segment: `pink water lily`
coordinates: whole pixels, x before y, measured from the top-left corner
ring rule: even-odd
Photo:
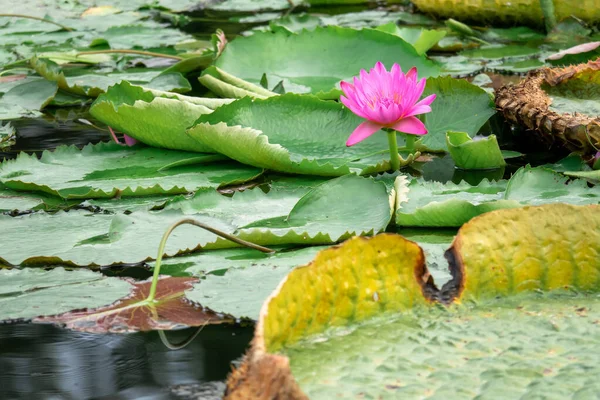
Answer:
[[[343,81],[341,83],[341,88],[344,93],[340,98],[341,102],[355,114],[367,120],[359,125],[350,136],[346,142],[346,146],[352,146],[367,138],[382,128],[388,128],[405,133],[417,135],[423,135],[427,133],[426,127],[415,115],[431,112],[431,104],[436,98],[435,93],[419,101],[425,87],[426,79],[418,80],[416,68],[412,68],[404,75],[399,65],[395,63],[389,72],[381,62],[377,62],[375,66],[367,73],[364,69],[360,71],[360,77],[354,77],[353,84]]]

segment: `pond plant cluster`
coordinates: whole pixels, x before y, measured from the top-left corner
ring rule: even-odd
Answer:
[[[3,246],[0,252],[0,321],[55,324],[73,330],[97,334],[157,331],[170,348],[164,331],[209,325],[256,324],[250,350],[227,378],[226,399],[438,398],[594,398],[600,391],[598,345],[600,270],[600,32],[600,7],[597,1],[529,0],[462,2],[455,0],[390,1],[376,4],[342,0],[102,0],[91,6],[79,1],[22,0],[0,13],[0,149],[5,157],[0,166],[0,222]],[[86,145],[55,144],[43,151],[22,146],[27,121],[74,125],[96,133]],[[130,267],[146,270],[147,281],[128,277]]]

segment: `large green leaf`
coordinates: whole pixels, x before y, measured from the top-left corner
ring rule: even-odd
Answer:
[[[35,71],[48,80],[57,82],[59,88],[66,91],[74,94],[95,97],[104,92],[111,86],[125,80],[135,84],[142,84],[146,87],[156,89],[186,92],[192,89],[189,83],[180,73],[172,73],[161,75],[161,70],[145,70],[142,72],[124,72],[104,74],[86,74],[82,75],[66,76],[65,72],[55,63],[51,60],[37,57],[33,57],[30,62]]]
[[[190,257],[186,257],[192,265],[186,267],[185,272],[193,271],[196,275],[201,267],[203,272],[208,272],[205,278],[191,290],[186,292],[187,298],[200,303],[213,310],[230,314],[236,317],[246,317],[257,320],[263,302],[279,283],[293,268],[307,263],[312,260],[317,252],[326,247],[316,246],[290,251],[282,251],[269,255],[253,250],[239,249],[212,251],[196,256],[192,262]],[[211,269],[216,271],[209,273]]]
[[[312,260],[317,252],[325,248],[321,246],[300,249],[280,251],[271,255],[262,253],[255,250],[239,249],[211,251],[200,254],[169,259],[171,266],[164,265],[160,271],[168,274],[185,273],[196,275],[206,274],[203,280],[190,291],[186,293],[191,300],[199,302],[213,310],[230,314],[239,317],[247,317],[257,320],[262,304],[277,287],[279,283],[294,267],[306,264]],[[453,233],[443,233],[431,231],[426,234],[419,232],[400,232],[409,239],[417,242],[423,250],[428,268],[435,281],[441,285],[450,279],[447,263],[443,254],[452,241]]]
[[[193,215],[201,214],[221,219],[239,227],[255,223],[262,220],[277,218],[285,219],[300,199],[315,187],[324,182],[321,178],[309,179],[298,178],[299,182],[293,181],[283,185],[276,182],[270,183],[268,194],[260,188],[256,188],[235,192],[231,197],[222,195],[214,190],[199,191],[190,199],[179,197],[173,199],[166,204],[165,208],[181,210],[184,214]]]
[[[385,230],[391,219],[392,215],[391,205],[393,201],[392,194],[387,189],[385,183],[369,178],[365,178],[353,175],[347,175],[328,181],[316,187],[301,198],[285,218],[277,217],[254,222],[237,229],[236,234],[240,237],[256,243],[267,244],[325,244],[338,242],[354,235],[369,235]]]
[[[155,258],[161,238],[168,227],[187,216],[173,210],[162,212],[135,212],[129,215],[94,214],[87,211],[59,212],[55,214],[40,212],[16,217],[0,216],[0,223],[11,235],[7,236],[4,242],[6,250],[0,253],[0,265],[4,264],[1,260],[13,265],[26,264],[32,265],[59,264],[91,265],[98,266],[125,263],[137,263]],[[165,251],[165,255],[172,255],[196,249],[216,239],[215,235],[206,231],[189,226],[183,226],[175,231],[168,242]],[[195,216],[194,218],[226,233],[233,233],[234,227],[217,219],[203,216]]]
[[[132,285],[126,281],[115,278],[108,278],[99,273],[85,270],[67,271],[62,268],[58,268],[48,271],[41,269],[28,268],[21,270],[16,269],[10,270],[0,269],[0,321],[14,319],[28,319],[42,315],[48,315],[86,307],[96,307],[111,303],[129,294]]]
[[[423,265],[423,255],[418,245],[395,235],[379,235],[370,239],[354,238],[339,246],[321,251],[309,265],[293,269],[263,304],[251,348],[241,367],[230,376],[227,389],[233,398],[252,398],[260,393],[268,382],[271,398],[282,397],[296,400],[363,397],[384,398],[408,397],[473,398],[501,393],[520,398],[543,396],[556,386],[557,398],[569,397],[575,390],[582,392],[589,381],[580,371],[597,369],[593,350],[598,344],[596,329],[600,263],[597,256],[600,243],[598,206],[553,205],[489,212],[462,227],[447,255],[454,278],[451,287],[437,290]],[[447,296],[456,291],[462,301],[449,305],[456,297]],[[435,306],[439,301],[448,307]]]
[[[427,79],[424,95],[436,94],[437,98],[432,104],[432,112],[424,115],[424,121],[429,133],[416,143],[427,149],[435,151],[446,151],[446,131],[457,131],[464,132],[473,137],[483,125],[495,112],[494,104],[489,95],[482,89],[469,83],[465,80],[446,77]]]
[[[139,210],[127,215],[94,214],[83,211],[59,212],[55,214],[37,213],[15,217],[0,216],[0,224],[12,233],[3,244],[8,251],[0,253],[0,258],[10,264],[45,264],[108,265],[116,263],[135,263],[155,258],[160,239],[170,225],[184,218],[193,218],[222,231],[259,244],[268,245],[295,244],[330,244],[354,235],[371,234],[385,230],[391,218],[390,198],[385,185],[370,178],[348,175],[322,183],[305,194],[299,189],[295,192],[273,191],[274,199],[261,201],[262,196],[255,192],[242,196],[236,195],[232,200],[218,199],[202,194],[196,199],[171,203],[171,209],[156,212]],[[165,254],[170,256],[202,248],[211,249],[236,246],[232,242],[218,238],[213,234],[188,225],[175,230],[167,243]],[[245,202],[253,209],[258,221],[246,215]],[[275,201],[284,203],[274,208]],[[352,197],[352,202],[340,201]],[[292,208],[293,196],[297,201]],[[356,212],[362,209],[370,212]],[[330,204],[340,204],[336,208]],[[199,203],[203,199],[208,201]]]
[[[273,32],[259,32],[249,37],[241,37],[229,43],[214,65],[246,81],[258,84],[264,73],[270,82],[282,81],[287,92],[312,93],[324,98],[337,98],[339,94],[339,81],[348,80],[359,73],[360,69],[368,69],[373,67],[377,61],[382,61],[389,69],[393,63],[399,63],[405,71],[414,66],[418,68],[420,77],[434,76],[440,73],[437,66],[422,56],[419,56],[414,48],[399,37],[370,29],[357,30],[332,26],[324,28],[319,27],[312,31],[303,31],[297,34],[284,30]]]
[[[599,344],[595,322],[600,317],[598,297],[573,294],[531,294],[517,298],[447,309],[437,308],[384,318],[376,318],[360,326],[348,326],[329,332],[324,340],[305,342],[286,351],[291,360],[291,369],[299,385],[311,399],[352,398],[366,395],[375,398],[453,398],[462,399],[485,398],[571,398],[575,393],[583,398],[590,397],[600,390],[600,384],[593,378],[600,370],[595,355],[595,349]]]
[[[472,186],[465,182],[458,184],[451,183],[429,182],[418,180],[407,181],[406,178],[400,177],[396,180],[397,194],[396,225],[403,226],[418,226],[441,227],[460,226],[477,215],[496,209],[521,206],[518,202],[503,199],[507,181],[490,182],[486,179],[476,186]]]
[[[538,205],[557,202],[579,205],[592,204],[596,204],[600,203],[600,186],[589,187],[585,179],[576,179],[570,180],[563,175],[544,168],[532,168],[527,166],[518,170],[511,178],[508,183],[505,195],[505,199],[516,200],[529,205]]]
[[[189,135],[216,151],[245,164],[285,172],[329,176],[344,175],[351,172],[360,173],[387,170],[389,157],[386,151],[389,147],[386,133],[379,132],[353,147],[345,147],[345,140],[363,120],[338,103],[320,100],[312,96],[289,94],[261,100],[245,98],[221,107],[211,114],[201,116],[194,127],[188,131]],[[372,155],[371,159],[361,160]]]
[[[99,96],[92,105],[90,112],[94,117],[108,125],[142,142],[152,146],[180,150],[204,152],[213,152],[210,148],[186,135],[185,130],[191,126],[197,120],[200,115],[209,113],[219,106],[234,100],[205,99],[186,96],[166,92],[162,92],[132,85],[126,80],[109,88],[107,92]]]
[[[95,198],[119,196],[139,196],[166,193],[172,194],[185,193],[203,188],[213,188],[247,181],[259,176],[262,171],[235,163],[201,164],[214,159],[214,155],[205,155],[141,147],[126,148],[113,143],[102,143],[95,145],[89,145],[81,150],[74,147],[63,146],[52,152],[44,152],[40,160],[22,152],[16,160],[4,162],[0,166],[0,182],[10,188],[20,190],[39,190],[65,198]]]
[[[32,210],[52,210],[57,209],[78,203],[78,201],[68,202],[61,198],[44,193],[38,192],[25,192],[12,190],[0,185],[0,212],[26,212]]]
[[[413,180],[408,184],[406,179],[401,177],[396,181],[397,202],[396,217],[396,224],[400,226],[460,226],[479,214],[497,209],[520,207],[526,205],[538,205],[552,203],[566,203],[579,205],[600,203],[600,189],[596,187],[590,188],[584,180],[577,180],[567,183],[567,179],[562,175],[541,167],[534,168],[525,167],[518,170],[509,181],[490,182],[485,180],[475,187],[463,182],[459,184],[449,183],[429,182]]]
[[[57,93],[58,88],[56,83],[43,80],[32,80],[34,81],[23,80],[22,83],[14,86],[0,97],[0,120],[15,119],[30,116],[40,116],[39,110],[47,106]]]

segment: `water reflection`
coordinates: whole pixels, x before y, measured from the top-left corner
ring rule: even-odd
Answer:
[[[0,399],[78,400],[93,399],[154,399],[219,398],[224,386],[213,382],[224,380],[231,369],[230,363],[242,355],[252,337],[252,327],[206,326],[197,338],[184,349],[175,351],[168,350],[161,342],[156,332],[121,335],[114,334],[100,335],[68,331],[49,325],[37,325],[24,324],[0,325]],[[167,333],[172,342],[184,341],[195,329]]]
[[[14,158],[19,152],[24,151],[29,153],[36,152],[41,153],[42,150],[53,149],[60,145],[75,145],[81,148],[89,143],[96,143],[100,141],[110,141],[109,132],[84,124],[80,119],[88,120],[96,123],[85,108],[54,109],[45,113],[43,117],[31,119],[22,119],[11,121],[11,125],[17,130],[17,140],[15,145],[5,152],[0,152],[0,158]],[[103,127],[103,124],[98,124]]]

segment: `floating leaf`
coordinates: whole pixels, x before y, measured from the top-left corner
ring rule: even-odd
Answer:
[[[180,89],[181,83],[184,78],[178,73],[170,73],[175,75],[175,79],[166,81],[175,87],[165,87],[165,75],[160,75],[162,71],[152,70],[145,70],[141,72],[110,73],[105,75],[95,74],[90,74],[70,76],[66,76],[62,69],[55,63],[51,60],[35,57],[33,57],[30,62],[35,71],[49,81],[53,81],[57,83],[59,88],[66,91],[74,94],[92,97],[96,97],[107,90],[111,86],[117,84],[123,80],[127,80],[133,84],[143,84],[144,87],[165,90]],[[184,92],[191,89],[188,82]]]
[[[26,268],[21,270],[17,269],[10,270],[0,269],[0,320],[25,319],[27,320],[37,316],[65,312],[76,308],[89,307],[95,307],[115,301],[129,293],[131,285],[126,281],[114,278],[108,278],[99,273],[85,270],[67,271],[61,267],[48,271],[41,269]]]
[[[94,214],[83,211],[60,212],[55,214],[38,213],[14,217],[0,216],[0,223],[9,231],[14,232],[3,243],[9,251],[0,253],[0,264],[17,265],[22,264],[35,265],[60,264],[89,265],[93,266],[143,262],[153,259],[165,230],[174,223],[184,218],[192,218],[222,231],[262,245],[297,244],[301,245],[334,243],[354,235],[367,235],[385,230],[391,219],[390,195],[384,183],[353,175],[348,175],[322,183],[304,195],[299,192],[288,195],[300,197],[289,213],[284,214],[290,203],[275,208],[272,201],[265,201],[262,207],[251,204],[258,199],[251,195],[233,199],[233,207],[225,201],[221,202],[224,210],[213,209],[211,204],[199,204],[191,200],[184,215],[180,210],[170,209],[156,212],[139,210],[127,215]],[[166,247],[165,254],[171,256],[190,252],[201,248],[214,249],[236,246],[232,242],[222,239],[217,240],[216,235],[189,226],[176,229]],[[251,218],[245,216],[244,200],[249,200],[250,204],[263,219],[241,226]],[[32,243],[32,230],[35,234],[34,245],[20,246],[22,242]],[[339,202],[341,198],[353,198],[353,202]],[[369,209],[369,213],[357,213],[356,209]],[[275,197],[281,201],[286,197],[274,192]],[[330,205],[336,203],[340,203],[336,208]],[[180,208],[186,209],[180,202]]]
[[[314,257],[316,253],[326,247],[316,246],[296,250],[282,251],[269,255],[254,250],[238,249],[211,251],[194,256],[186,257],[180,261],[180,265],[186,265],[185,272],[193,272],[196,276],[200,271],[208,273],[204,279],[191,290],[187,291],[186,295],[190,300],[198,302],[211,309],[238,317],[257,319],[263,302],[285,276],[295,267],[310,262]],[[161,273],[170,273],[175,269],[162,265]],[[176,259],[171,259],[172,264],[180,260],[180,256]]]
[[[417,141],[417,145],[433,151],[446,151],[446,131],[453,131],[464,132],[471,136],[475,135],[481,127],[495,112],[494,105],[489,95],[482,89],[465,81],[448,77],[427,79],[427,84],[423,95],[437,94],[437,98],[432,105],[432,112],[424,115],[424,121],[429,133]]]
[[[403,314],[381,316],[360,324],[351,324],[328,332],[325,337],[308,336],[304,342],[285,350],[284,354],[290,358],[291,373],[300,387],[310,399],[322,399],[367,397],[380,398],[461,398],[468,399],[480,397],[524,398],[545,397],[567,398],[575,394],[590,394],[600,390],[600,385],[589,376],[578,378],[577,371],[585,370],[593,374],[600,373],[595,357],[595,350],[599,343],[596,335],[600,302],[597,297],[572,294],[529,294],[476,305],[455,306],[448,310],[440,308],[417,310]],[[288,400],[304,398],[288,396]],[[265,386],[268,377],[260,382]]]
[[[528,397],[543,393],[563,382],[557,389],[567,397],[574,390],[583,390],[589,383],[548,373],[548,365],[566,365],[593,370],[598,367],[592,351],[598,344],[595,338],[597,297],[562,291],[546,294],[535,292],[514,297],[516,292],[541,288],[550,289],[571,285],[576,288],[596,292],[600,289],[600,217],[596,206],[582,207],[557,204],[495,211],[475,219],[460,230],[449,257],[455,279],[454,286],[436,292],[423,265],[419,247],[398,236],[379,235],[369,240],[355,238],[338,247],[322,251],[310,265],[294,269],[264,303],[251,348],[240,367],[229,376],[225,399],[248,398],[264,399],[281,397],[296,400],[311,398],[425,396],[455,396],[458,392],[469,398],[484,394],[509,393],[511,397]],[[461,289],[464,299],[477,297],[477,289],[486,297],[511,293],[512,297],[447,307],[422,307],[430,303],[432,293],[437,293],[442,301],[451,301],[444,296],[455,288]],[[578,341],[578,351],[556,351],[556,343],[572,343],[574,331],[584,339]],[[558,238],[561,248],[551,252],[545,243],[556,243]],[[556,285],[535,285],[554,276]],[[531,262],[543,259],[542,268],[532,268]],[[532,253],[521,252],[524,241]],[[584,273],[564,274],[574,268]],[[532,333],[541,340],[531,342]],[[503,384],[494,385],[500,377]]]
[[[440,72],[434,64],[418,54],[411,45],[398,37],[370,29],[357,30],[337,27],[317,28],[313,31],[304,31],[298,34],[282,30],[272,33],[260,32],[248,37],[239,37],[229,43],[214,65],[237,77],[258,85],[264,73],[271,82],[282,81],[287,92],[311,93],[323,98],[333,99],[339,96],[339,81],[348,80],[359,73],[361,68],[369,69],[379,60],[389,67],[395,62],[399,63],[405,71],[414,66],[418,68],[420,77],[435,76]],[[270,49],[267,55],[263,52],[264,48]],[[258,59],[255,54],[263,54]],[[321,55],[315,59],[315,54]]]
[[[600,203],[600,189],[588,187],[585,181],[579,180],[566,184],[567,179],[563,176],[541,167],[535,168],[525,167],[518,170],[507,183],[506,181],[490,182],[484,179],[478,186],[472,186],[464,182],[457,184],[452,183],[428,182],[417,180],[408,181],[404,176],[396,179],[397,208],[396,213],[396,226],[437,226],[441,227],[460,226],[480,214],[498,209],[520,207],[526,205],[537,205],[560,202],[579,205]]]
[[[258,244],[267,245],[298,244],[298,245],[335,243],[355,235],[370,235],[385,230],[392,217],[391,204],[393,200],[384,183],[370,178],[365,178],[353,175],[347,175],[324,182],[305,194],[294,206],[288,215],[284,217],[279,216],[254,222],[236,229],[236,235],[241,238]],[[220,239],[210,248],[217,248],[225,245]],[[357,210],[369,210],[368,213],[357,212]],[[352,199],[352,201],[340,201],[340,199]]]
[[[65,198],[108,198],[116,196],[137,196],[166,193],[172,194],[185,193],[204,188],[213,188],[247,181],[259,176],[262,171],[234,163],[202,164],[206,161],[213,161],[215,156],[139,147],[125,148],[113,143],[101,143],[96,145],[89,145],[80,150],[75,147],[60,147],[52,152],[45,151],[39,160],[34,156],[21,153],[16,160],[4,162],[0,167],[0,182],[11,189],[22,190],[38,190]]]
[[[592,171],[568,171],[564,172],[565,175],[573,177],[582,178],[587,180],[595,184],[596,184],[600,183],[600,170],[594,170]]]
[[[491,135],[487,137],[477,137],[474,139],[464,132],[459,132],[449,131],[446,135],[448,149],[457,167],[464,169],[494,169],[502,167],[506,165],[495,135]]]
[[[197,120],[200,115],[210,113],[216,108],[234,100],[220,99],[207,99],[185,96],[173,93],[163,92],[132,85],[128,82],[124,81],[109,88],[105,94],[101,94],[92,105],[90,112],[94,117],[108,125],[146,144],[157,147],[179,150],[205,152],[214,152],[210,148],[191,138],[185,134],[185,130],[191,126]]]
[[[249,189],[235,192],[231,197],[225,196],[213,190],[199,191],[191,198],[178,197],[171,200],[165,205],[165,209],[181,210],[184,214],[191,215],[201,214],[221,219],[241,228],[242,227],[263,220],[268,220],[278,218],[285,220],[299,200],[306,194],[325,181],[321,178],[304,179],[298,178],[298,182],[292,181],[283,186],[274,181],[270,186],[267,194],[260,188]]]
[[[54,210],[59,208],[66,207],[69,205],[64,199],[43,193],[35,192],[36,193],[15,191],[4,187],[0,184],[0,212],[25,212],[33,210]],[[77,201],[72,203],[77,203]]]
[[[505,194],[505,199],[513,199],[529,205],[538,205],[550,203],[567,203],[575,205],[596,204],[600,203],[600,186],[590,187],[584,179],[578,179],[570,180],[561,174],[553,172],[547,169],[541,167],[533,168],[526,166],[514,173],[508,183]]]
[[[457,297],[461,299],[491,298],[500,295],[509,295],[527,290],[550,290],[568,287],[583,291],[599,291],[600,284],[600,205],[577,206],[562,204],[552,204],[542,206],[500,211],[485,214],[463,225],[447,254],[456,279]],[[496,264],[499,268],[489,268]]]
[[[387,135],[382,132],[377,133],[355,146],[346,147],[344,143],[350,134],[362,120],[338,103],[319,100],[315,97],[292,94],[286,94],[263,100],[255,100],[245,98],[221,107],[211,114],[201,116],[194,127],[188,130],[189,135],[216,151],[245,164],[283,172],[328,176],[344,175],[351,172],[358,173],[381,171],[386,169],[389,158],[385,153],[388,148]]]
[[[186,278],[164,277],[158,281],[156,296],[153,301],[146,300],[150,290],[151,282],[138,282],[128,281],[131,288],[131,294],[125,298],[119,300],[108,306],[91,309],[80,309],[60,314],[35,318],[32,322],[41,323],[52,323],[59,324],[73,330],[95,333],[117,332],[121,333],[156,330],[169,330],[227,322],[231,321],[187,299],[184,292],[192,287],[197,278]]]
[[[3,95],[0,99],[0,120],[15,119],[30,116],[40,116],[39,111],[51,102],[58,90],[56,83],[43,80],[25,81],[24,79],[23,83],[14,86]]]
[[[425,266],[422,251],[415,243],[408,241],[397,235],[382,234],[369,239],[357,237],[347,241],[342,245],[321,251],[312,263],[292,270],[265,302],[261,311],[252,346],[241,367],[230,376],[225,399],[246,398],[264,399],[269,398],[307,399],[291,375],[288,362],[284,357],[271,354],[295,343],[304,337],[322,333],[335,327],[364,321],[386,311],[404,311],[427,304],[426,294],[431,283]],[[264,384],[268,379],[270,396],[265,396]]]
[[[187,216],[172,210],[161,212],[146,212],[140,211],[127,215],[96,214],[86,211],[73,210],[51,214],[41,212],[13,217],[1,215],[0,222],[4,228],[12,233],[4,241],[7,250],[0,253],[0,265],[47,265],[54,264],[88,266],[102,266],[116,264],[132,264],[154,259],[162,237],[167,227]],[[185,225],[175,231],[166,246],[165,254],[169,256],[192,251],[215,241],[217,235]],[[217,219],[204,216],[195,216],[194,218],[227,233],[233,233],[234,227]]]
[[[437,44],[440,40],[446,36],[447,32],[446,30],[431,30],[418,27],[400,27],[394,22],[390,22],[390,23],[378,26],[376,30],[396,35],[403,39],[414,47],[418,54],[426,54],[426,52]]]
[[[511,200],[504,200],[504,192],[507,185],[506,181],[492,182],[484,179],[478,186],[472,186],[464,182],[459,184],[421,181],[417,180],[408,181],[405,177],[399,177],[396,181],[397,205],[396,212],[396,226],[417,226],[440,227],[460,226],[477,215],[497,209],[521,206],[518,202]]]

